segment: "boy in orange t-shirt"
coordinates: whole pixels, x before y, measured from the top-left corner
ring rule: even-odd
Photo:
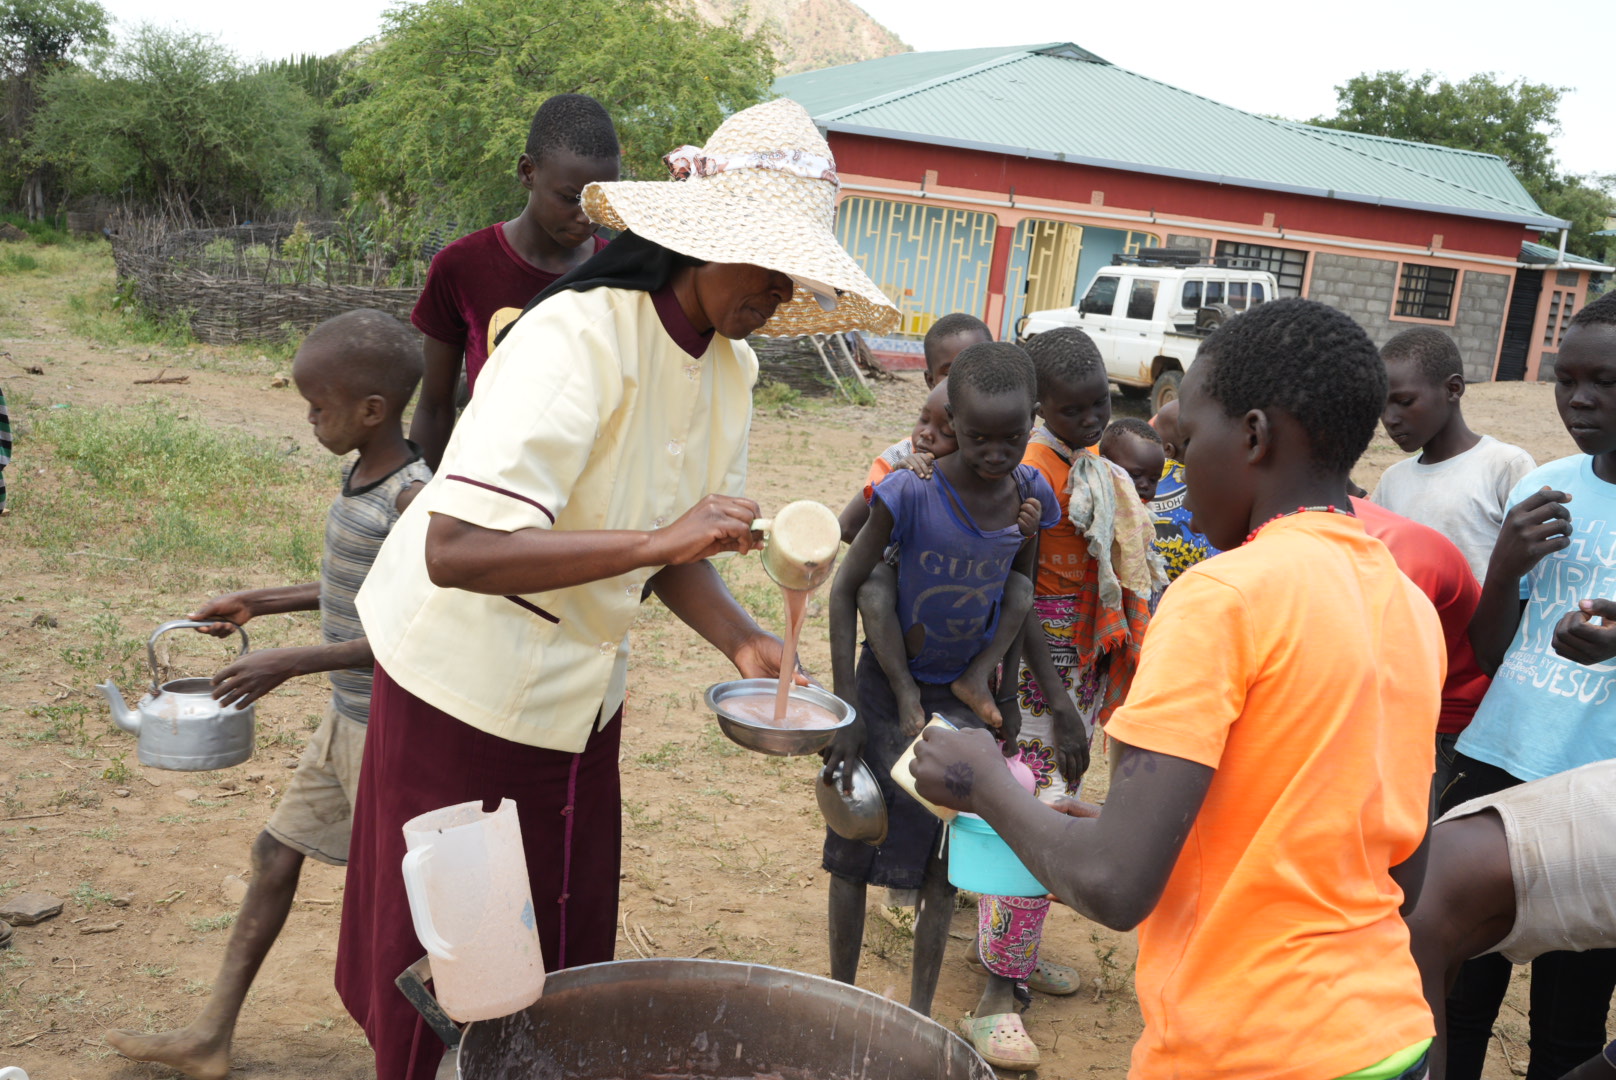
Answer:
[[[1441,626],[1431,605],[1350,512],[1348,472],[1373,435],[1387,384],[1372,341],[1348,316],[1311,301],[1283,299],[1233,318],[1204,342],[1183,386],[1181,421],[1190,508],[1221,556],[1192,567],[1167,591],[1145,641],[1129,698],[1108,723],[1119,757],[1104,810],[1070,801],[1054,809],[1025,794],[998,761],[999,747],[983,734],[928,731],[913,768],[922,796],[985,817],[1042,883],[1080,912],[1116,929],[1140,928],[1136,986],[1146,1026],[1131,1061],[1133,1077],[1238,1077],[1253,1080],[1330,1080],[1358,1073],[1379,1078],[1422,1078],[1433,1026],[1400,912],[1418,897],[1445,656]]]

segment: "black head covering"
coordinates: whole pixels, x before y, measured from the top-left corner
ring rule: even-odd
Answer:
[[[585,262],[562,276],[534,297],[523,309],[523,316],[554,295],[566,291],[584,292],[603,287],[610,287],[655,292],[665,287],[678,269],[702,265],[701,261],[674,251],[631,232],[624,232]],[[500,330],[493,344],[497,346],[520,320],[520,316]]]

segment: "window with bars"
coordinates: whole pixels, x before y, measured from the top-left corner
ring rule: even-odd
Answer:
[[[1218,258],[1235,258],[1249,260],[1257,267],[1273,274],[1278,286],[1276,298],[1299,297],[1306,274],[1307,252],[1303,250],[1288,249],[1221,240],[1217,243],[1216,254]]]
[[[1451,317],[1454,297],[1457,287],[1458,273],[1457,269],[1405,263],[1402,267],[1395,313],[1400,316],[1436,320],[1447,320]]]

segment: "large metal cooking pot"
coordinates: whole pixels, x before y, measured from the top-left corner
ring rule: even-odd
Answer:
[[[526,1010],[501,1019],[472,1023],[460,1033],[456,1076],[461,1080],[635,1080],[654,1075],[730,1078],[775,1074],[790,1080],[991,1080],[995,1073],[963,1039],[936,1022],[877,994],[820,977],[761,965],[712,960],[658,958],[597,964],[550,973],[541,999]]]

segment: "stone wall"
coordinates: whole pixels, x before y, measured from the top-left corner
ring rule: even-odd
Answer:
[[[1379,346],[1396,333],[1418,323],[1394,322],[1390,317],[1398,283],[1398,263],[1394,261],[1323,253],[1314,253],[1309,298],[1344,310],[1361,324]],[[1453,337],[1463,358],[1467,381],[1491,380],[1511,281],[1507,274],[1464,271],[1455,325],[1437,327]]]

